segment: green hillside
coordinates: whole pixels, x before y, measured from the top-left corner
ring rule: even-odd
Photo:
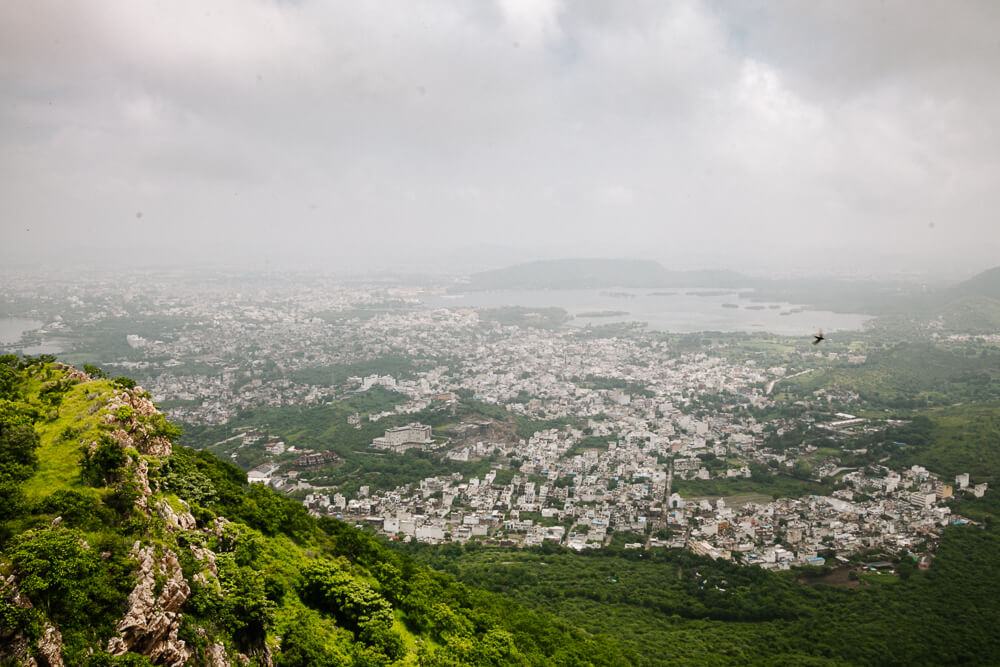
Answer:
[[[875,407],[918,408],[929,406],[946,405],[959,401],[986,400],[1000,395],[1000,350],[987,348],[969,350],[926,343],[903,342],[871,352],[864,364],[856,366],[846,364],[825,368],[789,380],[782,385],[786,390],[799,394],[833,386],[853,391]]]
[[[947,331],[966,333],[993,334],[1000,332],[1000,297],[991,297],[979,295],[966,295],[950,301],[939,307],[936,314],[943,328]]]
[[[925,413],[933,425],[926,442],[910,443],[893,454],[892,464],[900,466],[919,464],[936,473],[949,477],[966,472],[971,473],[976,480],[993,483],[1000,478],[1000,402],[994,401],[932,410]]]
[[[631,663],[614,639],[593,635],[545,612],[531,611],[500,596],[470,588],[390,550],[361,531],[336,520],[311,518],[302,506],[259,485],[247,485],[244,473],[209,454],[169,445],[179,431],[150,409],[147,396],[124,380],[94,379],[46,359],[20,361],[9,355],[0,364],[0,664],[25,664],[32,656],[38,663],[76,665],[241,664],[297,665],[618,665]]]
[[[801,584],[798,572],[774,572],[696,556],[685,550],[604,550],[579,554],[553,547],[521,551],[457,546],[414,546],[416,559],[446,570],[468,585],[490,589],[539,610],[551,611],[591,631],[615,636],[641,665],[893,665],[996,664],[1000,657],[1000,636],[995,632],[1000,619],[1000,581],[995,572],[1000,563],[1000,533],[992,523],[990,529],[952,526],[946,530],[931,569],[852,588]],[[970,513],[993,521],[1000,514],[985,497]]]

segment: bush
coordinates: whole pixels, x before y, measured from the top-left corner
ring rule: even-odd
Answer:
[[[101,511],[98,502],[92,497],[73,490],[61,490],[50,494],[37,503],[33,509],[33,513],[40,514],[60,515],[69,526],[86,527],[101,519]]]
[[[85,483],[97,487],[112,484],[122,478],[124,469],[127,462],[127,455],[118,443],[103,435],[101,441],[92,452],[88,446],[82,447],[81,468],[81,476]]]
[[[115,386],[121,389],[133,389],[136,387],[136,383],[133,379],[126,377],[122,376],[111,379]]]
[[[134,585],[130,574],[135,565],[121,552],[113,549],[110,557],[103,561],[98,549],[89,547],[78,530],[57,527],[48,529],[27,531],[14,539],[8,552],[12,570],[18,579],[20,589],[63,633],[65,638],[75,633],[110,635],[128,593]]]

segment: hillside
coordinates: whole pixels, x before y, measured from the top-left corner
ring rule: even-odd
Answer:
[[[668,271],[657,262],[645,260],[598,259],[563,259],[530,262],[499,269],[472,274],[466,290],[528,289],[571,289],[631,287],[744,287],[749,280],[737,273],[726,271]]]
[[[962,296],[977,296],[1000,300],[1000,267],[996,267],[977,274],[971,278],[955,286],[952,291],[955,295]]]
[[[865,363],[856,366],[843,364],[829,367],[789,380],[784,386],[790,392],[799,395],[806,395],[818,389],[835,386],[854,392],[874,406],[899,409],[946,405],[959,401],[986,400],[1000,397],[1000,353],[992,349],[968,350],[958,347],[946,347],[926,342],[901,342],[871,351]]]
[[[604,550],[579,554],[555,547],[520,551],[457,546],[414,546],[415,558],[452,573],[462,582],[497,592],[539,610],[550,610],[594,632],[611,633],[645,665],[929,665],[962,664],[995,665],[1000,657],[1000,638],[995,629],[1000,619],[1000,578],[996,577],[1000,536],[995,523],[1000,509],[986,497],[960,511],[990,521],[991,528],[949,526],[937,550],[933,566],[926,573],[907,572],[884,580],[844,581],[838,586],[803,584],[803,572],[775,572],[697,557],[685,550]]]
[[[592,635],[546,613],[530,611],[499,596],[470,588],[392,551],[359,530],[336,520],[311,518],[300,504],[247,481],[243,472],[207,453],[173,446],[180,431],[162,417],[142,391],[127,380],[92,377],[46,358],[24,361],[6,355],[0,362],[0,663],[58,665],[363,665],[630,664],[630,660],[612,639]]]

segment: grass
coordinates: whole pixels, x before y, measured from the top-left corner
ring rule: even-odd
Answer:
[[[75,385],[64,395],[62,403],[58,407],[58,416],[53,419],[39,422],[35,427],[40,439],[38,454],[39,465],[34,475],[24,483],[23,489],[29,500],[37,500],[55,491],[71,488],[84,489],[79,480],[79,468],[80,450],[82,443],[97,437],[101,411],[90,414],[88,409],[91,404],[108,396],[115,390],[109,380],[96,380]],[[28,386],[28,393],[35,399],[42,385],[42,381],[35,381]],[[73,430],[73,435],[65,437],[69,429]]]
[[[923,447],[912,447],[898,452],[894,458],[901,464],[909,465],[918,463],[937,473],[950,477],[963,472],[970,472],[977,481],[991,481],[1000,476],[1000,400],[927,411],[923,413],[935,423],[929,444]]]
[[[684,497],[725,497],[745,495],[768,495],[773,499],[784,497],[799,497],[812,494],[827,495],[831,490],[830,485],[808,480],[800,480],[784,475],[776,475],[760,480],[741,478],[716,478],[708,480],[674,480],[674,489]]]
[[[885,572],[858,572],[858,579],[863,582],[882,585],[899,583],[900,578],[897,574]]]

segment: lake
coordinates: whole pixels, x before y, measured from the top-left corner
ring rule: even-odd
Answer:
[[[811,310],[786,302],[759,302],[748,300],[751,289],[669,288],[609,288],[572,290],[501,290],[442,295],[426,295],[420,298],[424,304],[433,308],[486,307],[522,306],[530,308],[561,307],[574,317],[569,324],[579,327],[638,321],[647,323],[650,329],[667,332],[686,333],[705,331],[744,332],[765,332],[783,335],[810,335],[816,331],[860,330],[873,317],[865,314]]]
[[[19,352],[26,355],[57,354],[63,351],[61,346],[57,342],[43,340],[41,344],[28,346],[21,348],[17,346],[25,332],[36,330],[44,326],[41,321],[22,318],[0,317],[0,346],[8,347],[8,352]]]
[[[30,319],[20,318],[0,317],[0,345],[8,345],[18,343],[25,332],[41,328],[42,322]]]

